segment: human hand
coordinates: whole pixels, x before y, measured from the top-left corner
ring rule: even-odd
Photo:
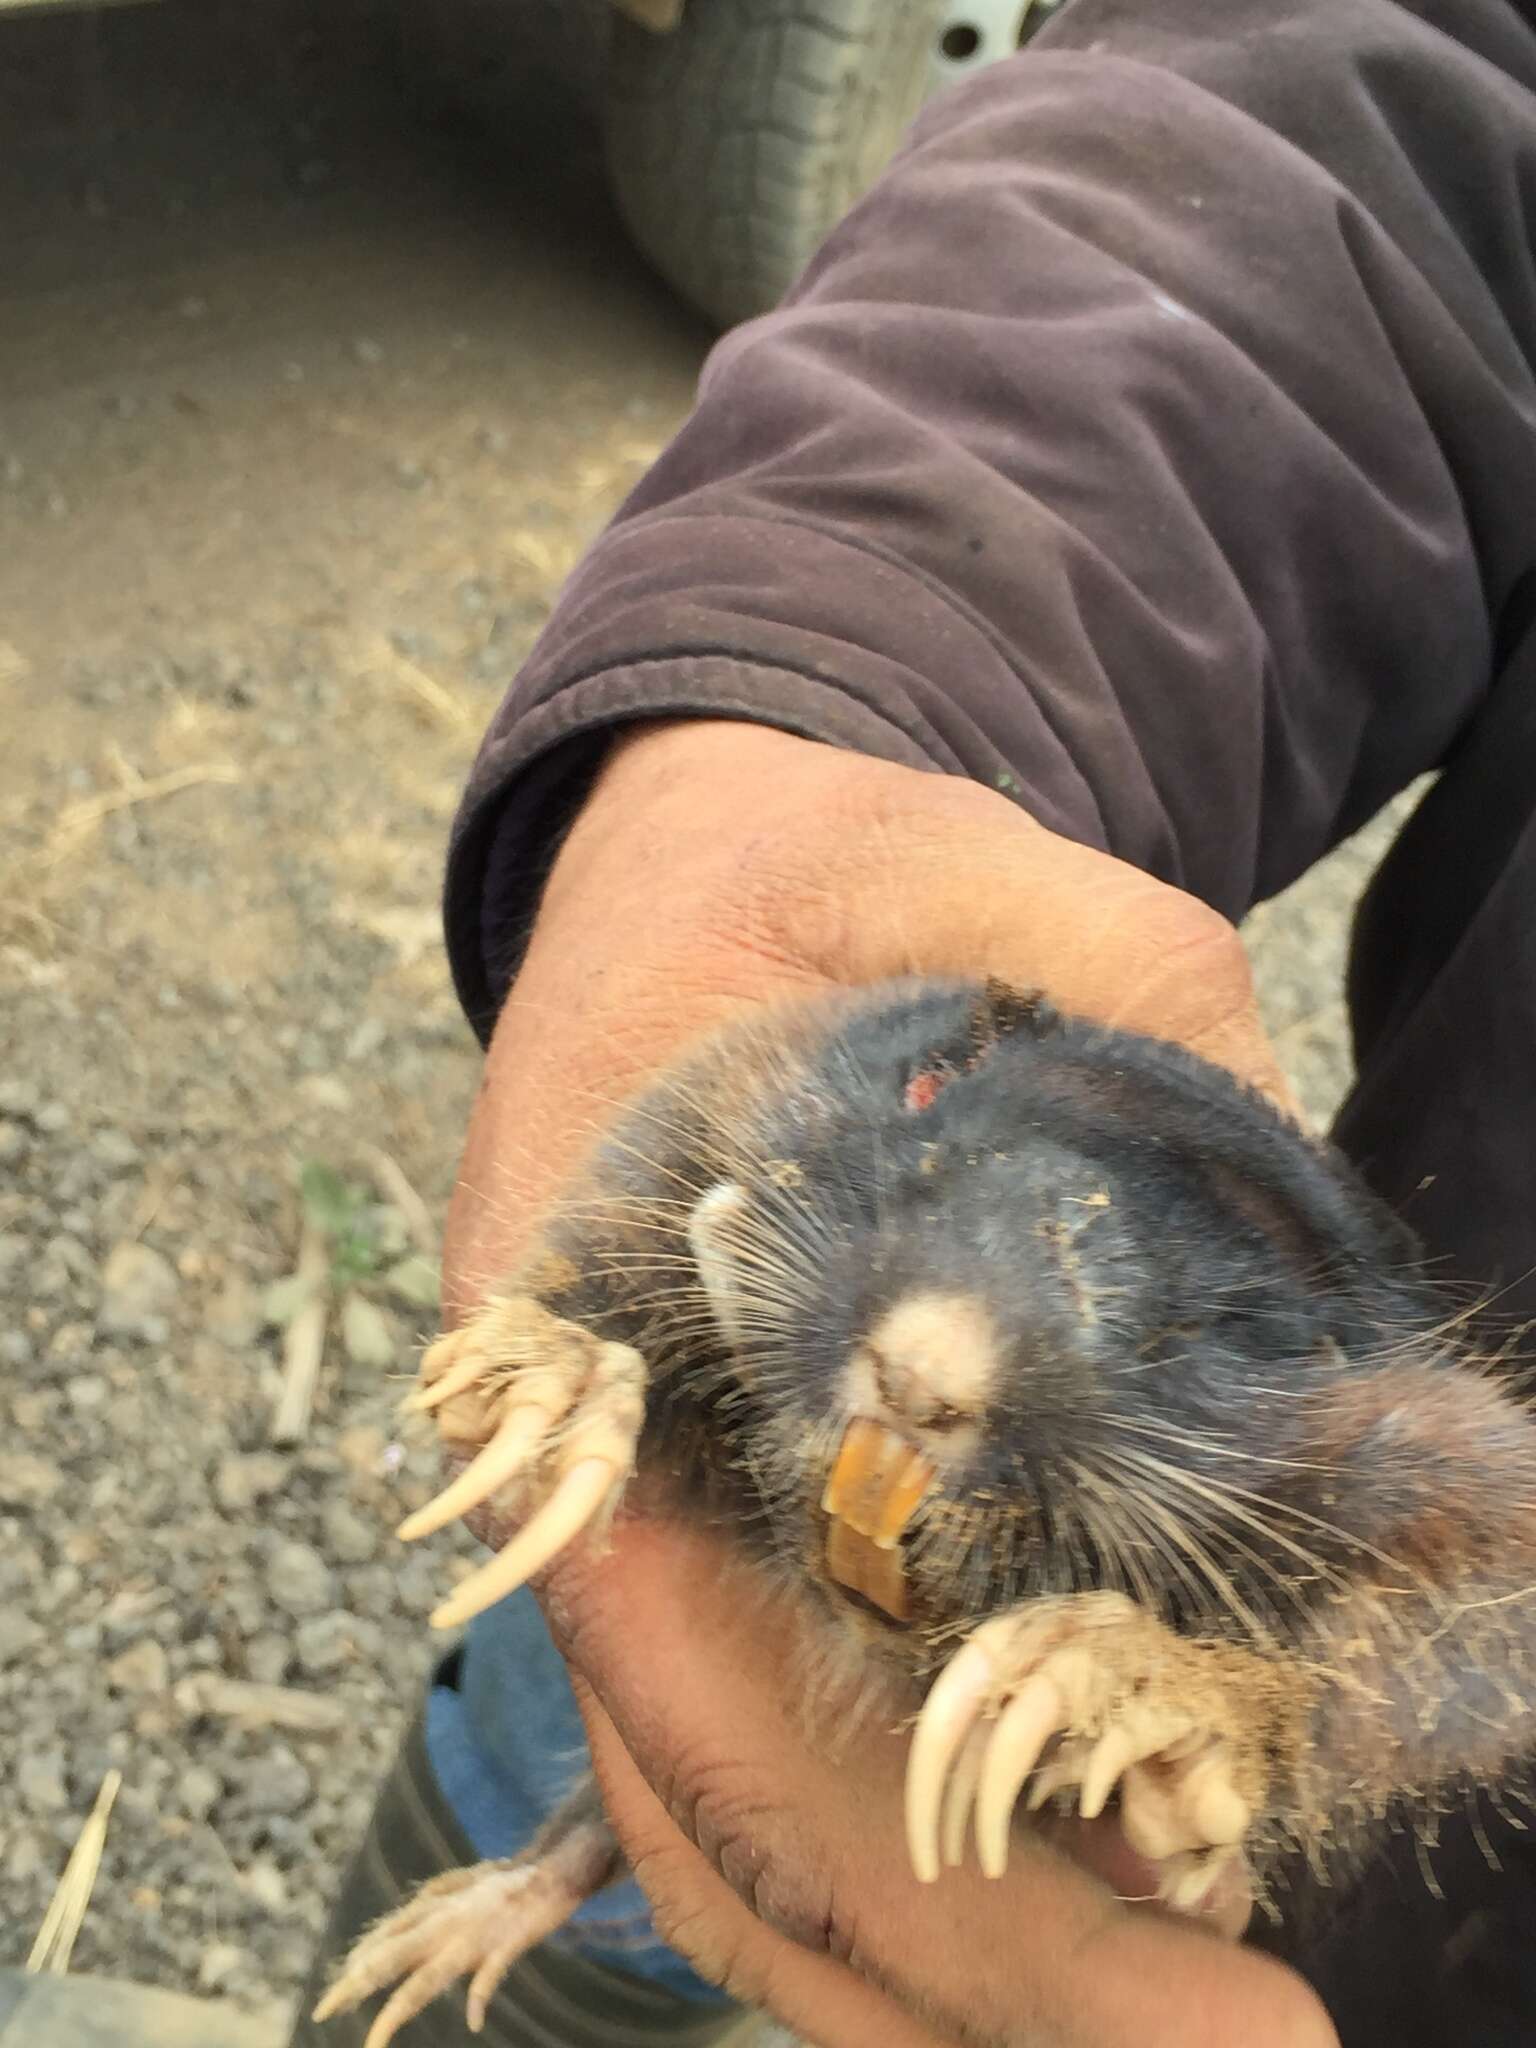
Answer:
[[[449,1226],[444,1267],[451,1313],[461,1314],[514,1264],[520,1244],[617,1107],[698,1036],[749,1010],[904,974],[990,976],[1046,992],[1061,1009],[1185,1044],[1290,1105],[1254,1007],[1246,962],[1234,930],[1210,909],[1117,861],[1049,834],[995,793],[744,725],[704,722],[646,728],[617,745],[553,868],[528,954],[494,1036]],[[790,1620],[743,1610],[725,1560],[702,1535],[628,1517],[605,1556],[578,1545],[547,1573],[540,1591],[575,1674],[608,1807],[666,1934],[708,1973],[829,2048],[935,2048],[935,2044],[1244,2044],[1257,2048],[1326,2048],[1334,2033],[1300,1981],[1213,1936],[1240,1928],[1246,1903],[1227,1896],[1203,1928],[1119,1903],[1136,1875],[1112,1825],[1069,1829],[997,1883],[960,1871],[925,1889],[909,1873],[899,1820],[904,1738],[872,1739],[833,1766],[809,1752],[797,1715]]]

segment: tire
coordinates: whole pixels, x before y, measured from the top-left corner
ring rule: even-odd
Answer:
[[[619,16],[614,19],[605,121],[609,167],[617,203],[639,248],[682,297],[717,325],[728,326],[775,305],[835,223],[883,169],[924,98],[944,0],[689,0],[680,29],[658,36]]]

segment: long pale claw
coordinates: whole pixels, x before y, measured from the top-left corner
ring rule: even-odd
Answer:
[[[424,1383],[419,1381],[405,1397],[401,1408],[408,1413],[422,1413],[432,1411],[454,1396],[474,1386],[485,1371],[484,1357],[471,1343],[456,1360],[450,1356],[450,1362],[437,1378]],[[421,1370],[424,1374],[436,1354],[446,1349],[451,1353],[459,1350],[462,1331],[438,1340],[424,1353]]]
[[[465,2004],[466,2022],[470,2033],[477,2034],[482,2031],[490,2002],[507,1971],[525,1951],[526,1945],[520,1933],[517,1938],[509,1940],[488,1955],[475,1972],[467,1989]]]
[[[564,1924],[578,1900],[571,1892],[550,1888],[544,1900],[534,1898],[524,1910],[513,1932],[497,1946],[489,1950],[473,1974],[466,1993],[466,2015],[470,2033],[481,2032],[489,2003],[506,1972],[528,1949]]]
[[[988,1747],[977,1798],[976,1835],[979,1859],[984,1874],[997,1879],[1006,1873],[1012,1815],[1020,1791],[1050,1737],[1061,1726],[1067,1702],[1059,1685],[1041,1672],[1028,1679],[999,1716]]]
[[[353,2007],[409,1970],[414,1975],[422,1954],[421,1931],[430,1911],[430,1903],[420,1912],[413,1909],[422,1903],[419,1899],[361,1940],[347,1959],[344,1970],[313,2009],[312,2017],[317,2025]]]
[[[624,1469],[607,1457],[589,1457],[578,1460],[566,1471],[547,1501],[496,1557],[460,1585],[452,1596],[431,1615],[431,1626],[440,1629],[456,1628],[507,1596],[543,1568],[599,1511]]]
[[[364,2048],[387,2048],[401,2029],[421,2012],[463,1973],[466,1962],[455,1944],[422,1963],[397,1987],[373,2021],[365,2038]]]
[[[1079,1784],[1082,1780],[1084,1755],[1091,1746],[1081,1739],[1065,1738],[1053,1756],[1038,1768],[1025,1797],[1026,1809],[1031,1812],[1039,1811],[1055,1793]]]
[[[980,1626],[938,1678],[919,1719],[909,1758],[906,1793],[907,1840],[914,1870],[926,1882],[962,1859],[967,1825],[973,1828],[981,1870],[992,1879],[1006,1874],[1014,1813],[1026,1788],[1031,1811],[1060,1793],[1073,1794],[1080,1817],[1095,1820],[1118,1790],[1121,1828],[1130,1846],[1160,1866],[1158,1894],[1183,1912],[1200,1908],[1223,1872],[1241,1853],[1266,1781],[1255,1760],[1258,1747],[1233,1676],[1232,1652],[1185,1640],[1115,1591],[1032,1600]]]
[[[1087,1821],[1100,1815],[1128,1764],[1135,1760],[1139,1750],[1133,1734],[1124,1726],[1115,1726],[1105,1733],[1094,1747],[1083,1773],[1077,1805],[1080,1816]]]
[[[940,1874],[940,1812],[949,1772],[998,1676],[987,1649],[974,1639],[957,1653],[934,1684],[920,1716],[909,1754],[905,1785],[905,1816],[907,1843],[913,1869],[920,1882],[934,1883]]]
[[[395,1533],[402,1541],[414,1541],[447,1526],[487,1500],[527,1465],[548,1433],[551,1418],[546,1408],[531,1404],[515,1408],[486,1446],[433,1500],[402,1522]]]
[[[973,1809],[984,1757],[991,1730],[983,1721],[973,1728],[951,1773],[944,1799],[941,1831],[943,1863],[950,1867],[959,1867],[964,1861],[965,1838]]]

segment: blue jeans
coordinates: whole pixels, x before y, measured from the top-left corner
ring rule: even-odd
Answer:
[[[481,1858],[514,1856],[527,1842],[590,1762],[584,1732],[564,1665],[526,1588],[476,1618],[465,1638],[454,1683],[435,1683],[428,1698],[426,1739],[429,1757],[440,1788]],[[583,1904],[557,1938],[592,1958],[683,1996],[726,2004],[723,1994],[700,1979],[685,1960],[658,1938],[643,1893],[628,1876]]]

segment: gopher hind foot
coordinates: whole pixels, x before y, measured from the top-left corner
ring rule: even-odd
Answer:
[[[365,2048],[386,2048],[400,2030],[461,1976],[471,1975],[465,2004],[469,2032],[478,2034],[496,1987],[516,1960],[565,1921],[593,1887],[560,1856],[528,1856],[511,1861],[488,1862],[435,1878],[364,1934],[346,1957],[339,1974],[312,2014],[317,2024],[351,2009],[390,1984],[398,1985],[367,2032]]]

